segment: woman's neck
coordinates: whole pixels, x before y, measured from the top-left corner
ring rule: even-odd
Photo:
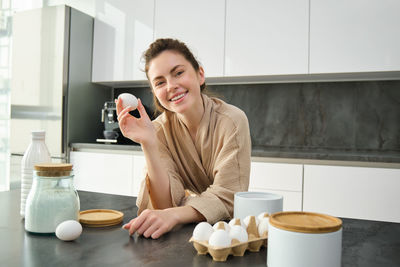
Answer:
[[[203,100],[201,97],[201,101],[197,102],[195,106],[186,112],[177,114],[180,120],[185,124],[189,131],[193,141],[194,142],[196,137],[198,128],[199,126],[205,110],[204,109]]]

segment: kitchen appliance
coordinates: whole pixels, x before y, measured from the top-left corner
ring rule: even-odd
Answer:
[[[134,144],[138,145],[138,144],[129,139],[124,137],[121,132],[119,128],[119,124],[117,118],[116,103],[112,101],[105,102],[101,111],[101,121],[104,125],[104,129],[103,133],[104,139],[96,139],[97,142],[107,143],[130,144]],[[147,105],[143,105],[147,113],[151,120],[155,119],[154,118],[153,110],[148,107]],[[135,110],[128,112],[133,116],[140,119],[140,114],[136,108]]]
[[[46,130],[46,144],[54,161],[69,162],[69,144],[74,143],[89,143],[94,141],[103,130],[103,126],[98,119],[98,109],[110,96],[110,88],[91,83],[92,61],[93,29],[94,19],[88,15],[65,5],[60,5],[14,13],[13,18],[12,74],[11,86],[10,150],[12,157],[21,158],[30,141],[30,134],[32,130]]]
[[[112,143],[117,143],[117,138],[121,135],[117,132],[119,132],[119,128],[118,121],[116,117],[116,106],[115,102],[110,101],[104,103],[104,107],[101,111],[101,122],[104,123],[104,128],[105,130],[103,131],[104,139],[98,139],[95,141],[99,142]]]

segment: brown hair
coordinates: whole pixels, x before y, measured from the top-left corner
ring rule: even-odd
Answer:
[[[143,56],[145,63],[145,70],[146,76],[149,80],[148,73],[149,67],[151,60],[152,60],[164,51],[169,50],[174,51],[182,55],[186,60],[190,62],[196,72],[199,71],[200,65],[192,53],[186,45],[186,44],[176,39],[166,38],[160,38],[153,42],[149,47],[144,53]],[[153,102],[157,113],[162,113],[165,109],[159,102],[157,98],[153,92]],[[205,81],[200,87],[201,93],[206,93],[206,86]]]

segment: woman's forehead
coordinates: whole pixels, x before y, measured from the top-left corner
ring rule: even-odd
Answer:
[[[170,50],[166,50],[161,53],[150,61],[148,72],[149,77],[156,77],[160,75],[164,75],[168,73],[175,67],[178,65],[184,65],[190,64],[183,55],[178,52]]]

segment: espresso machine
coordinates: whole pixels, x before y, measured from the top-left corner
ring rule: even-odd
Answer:
[[[118,119],[117,121],[116,103],[112,101],[104,102],[104,105],[101,111],[101,122],[104,123],[104,129],[103,133],[104,139],[97,139],[96,142],[106,143],[123,144],[140,145],[123,136],[119,128]],[[154,119],[154,115],[152,110],[145,105],[144,104],[144,108],[152,121]],[[134,110],[129,112],[133,117],[139,118],[140,116],[138,110]]]
[[[104,139],[97,139],[98,142],[113,143],[117,143],[117,139],[121,134],[119,128],[118,120],[117,119],[116,106],[115,102],[111,101],[103,103],[105,104],[101,112],[101,122],[104,123],[104,128],[105,130],[103,131]]]

